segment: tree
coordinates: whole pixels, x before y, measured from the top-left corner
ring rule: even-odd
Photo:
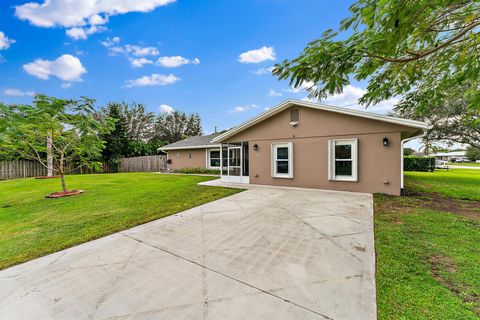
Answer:
[[[406,156],[411,156],[415,154],[415,150],[411,148],[404,148],[403,151],[403,155]]]
[[[115,121],[113,130],[102,135],[102,138],[105,142],[105,148],[102,152],[102,157],[112,171],[117,172],[118,160],[125,156],[129,147],[129,141],[127,137],[128,124],[126,118],[123,113],[121,105],[116,103],[109,103],[103,110],[103,119],[111,119]]]
[[[148,141],[152,137],[155,120],[155,114],[152,112],[147,112],[144,105],[133,102],[130,104],[123,102],[121,104],[122,112],[126,119],[127,125],[127,136],[130,141]]]
[[[201,120],[199,114],[192,114],[187,116],[185,113],[179,111],[175,111],[170,113],[162,113],[157,117],[155,125],[155,133],[152,140],[157,141],[163,141],[171,143],[181,140],[187,137],[194,136],[202,134]]]
[[[286,60],[274,67],[273,74],[282,79],[289,79],[291,86],[305,88],[313,98],[323,99],[332,94],[341,93],[344,87],[350,83],[351,75],[356,81],[368,80],[367,93],[358,101],[366,106],[394,97],[414,92],[415,97],[413,108],[417,111],[436,110],[444,108],[446,96],[441,93],[449,90],[456,91],[455,99],[462,98],[469,111],[478,113],[480,104],[480,67],[479,58],[480,36],[478,32],[480,28],[480,2],[475,0],[456,1],[446,0],[433,1],[428,0],[403,1],[357,0],[350,8],[351,16],[341,21],[338,31],[326,30],[319,39],[309,43],[300,56],[292,60]]]
[[[476,147],[468,147],[466,151],[466,156],[470,161],[475,162],[480,160],[480,148]]]
[[[103,124],[94,118],[94,100],[84,97],[79,100],[69,100],[59,99],[42,95],[36,95],[32,106],[28,105],[8,105],[0,104],[0,113],[5,116],[6,121],[0,129],[3,140],[2,148],[6,149],[22,158],[36,160],[48,169],[45,159],[47,151],[47,137],[51,138],[53,165],[53,171],[60,175],[63,193],[68,192],[64,177],[67,172],[82,167],[87,167],[95,169],[100,168],[101,164],[98,160],[104,147],[104,143],[99,136],[111,130],[111,122],[107,121]]]
[[[194,113],[188,116],[187,117],[186,127],[185,130],[184,135],[189,137],[194,136],[201,135],[203,132],[202,128],[200,115],[198,113]]]
[[[417,91],[408,93],[395,109],[395,114],[399,116],[409,118],[421,120],[426,120],[431,124],[431,128],[427,130],[427,134],[423,140],[440,141],[455,143],[466,144],[475,147],[480,148],[480,113],[476,109],[468,107],[468,101],[463,97],[463,93],[469,89],[467,88],[460,90],[456,87],[447,89],[441,92],[421,92]],[[433,105],[428,108],[418,108],[419,105],[433,104],[438,101],[431,95],[442,96],[442,105]]]

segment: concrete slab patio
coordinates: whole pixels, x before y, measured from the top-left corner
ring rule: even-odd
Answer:
[[[258,319],[376,319],[372,210],[372,196],[367,194],[288,188],[250,186],[247,191],[185,211],[181,213],[0,271],[0,319]]]

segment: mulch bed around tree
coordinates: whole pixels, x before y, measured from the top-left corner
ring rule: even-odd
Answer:
[[[70,196],[76,195],[80,194],[84,192],[84,190],[70,190],[72,191],[62,192],[58,192],[52,193],[48,195],[44,196],[47,198],[58,198]]]
[[[47,179],[56,178],[60,178],[60,176],[37,176],[39,177],[35,177],[35,179]]]

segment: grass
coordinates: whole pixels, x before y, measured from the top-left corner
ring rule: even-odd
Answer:
[[[472,170],[461,170],[454,169],[447,171],[439,171],[432,173],[406,172],[406,188],[415,194],[405,197],[398,197],[379,194],[375,195],[375,242],[377,258],[377,302],[379,319],[478,319],[480,315],[480,210],[480,172]],[[459,199],[469,199],[473,201]]]
[[[166,175],[147,173],[120,173],[116,174],[82,175],[66,176],[68,189],[84,189],[85,194],[56,199],[45,199],[45,194],[61,190],[59,179],[48,179],[44,180],[26,179],[0,181],[0,269],[4,268],[100,237],[185,210],[239,192],[238,190],[215,187],[198,186],[199,182],[215,179],[211,177],[179,175]]]
[[[437,192],[449,197],[460,199],[466,199],[480,201],[480,170],[462,169],[451,169],[449,170],[440,170],[433,172],[405,172],[405,176],[407,187],[416,190],[427,192]]]
[[[480,163],[461,163],[449,162],[448,165],[459,166],[463,166],[476,167],[480,167]]]

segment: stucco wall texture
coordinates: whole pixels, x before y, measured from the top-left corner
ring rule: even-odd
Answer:
[[[199,168],[206,169],[206,149],[186,149],[184,150],[174,150],[168,151],[167,158],[171,160],[171,164],[167,164],[168,169],[175,170],[173,169],[190,168]]]
[[[396,195],[400,194],[401,174],[401,143],[402,133],[417,131],[417,129],[384,122],[331,112],[302,107],[292,107],[229,138],[226,142],[249,142],[250,183],[255,184],[328,189],[335,190],[363,192],[381,192]],[[328,140],[358,138],[358,181],[328,181]],[[271,172],[271,145],[275,142],[293,142],[293,178],[273,178]],[[290,110],[293,108],[299,109],[299,121],[296,127],[290,126]],[[386,137],[389,141],[389,145],[385,147],[382,140]],[[258,146],[257,150],[252,149],[255,144]]]

